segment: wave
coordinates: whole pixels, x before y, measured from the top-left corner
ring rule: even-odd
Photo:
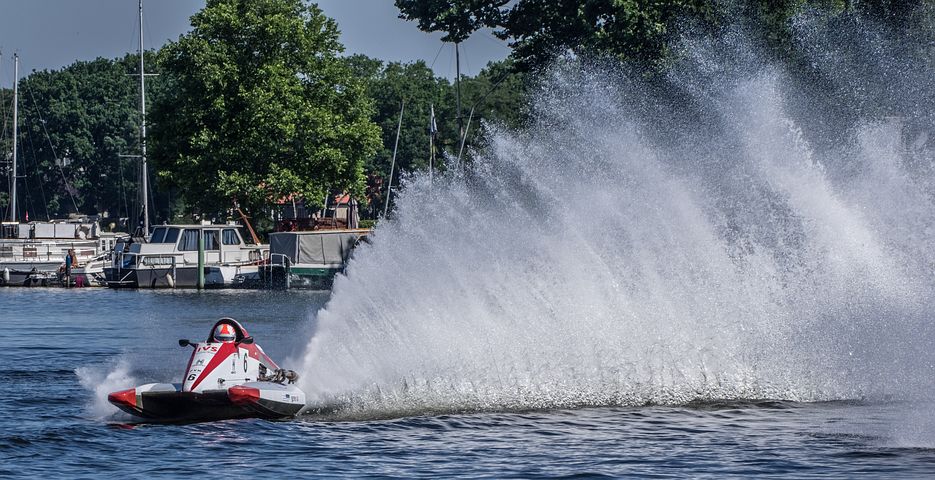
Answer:
[[[712,41],[684,41],[680,59],[666,78],[653,79],[588,60],[564,58],[540,81],[530,128],[515,132],[488,124],[488,143],[473,153],[472,169],[429,179],[419,174],[407,179],[392,217],[379,223],[371,244],[362,246],[336,284],[302,359],[303,385],[313,403],[349,412],[498,410],[603,405],[681,404],[720,399],[816,401],[877,397],[911,398],[930,395],[933,288],[935,212],[931,154],[923,145],[907,151],[905,121],[878,115],[835,119],[827,95],[866,101],[857,90],[801,91],[801,77],[767,61],[738,33]],[[854,69],[832,68],[816,54],[815,67],[825,76],[854,75]],[[847,78],[838,85],[875,88],[874,79]],[[854,62],[892,64],[891,57],[849,58]]]

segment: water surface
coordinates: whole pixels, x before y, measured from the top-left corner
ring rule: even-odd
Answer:
[[[218,467],[236,476],[289,477],[300,475],[343,476],[392,476],[549,477],[579,475],[638,476],[787,476],[872,474],[879,477],[928,475],[935,470],[935,444],[926,440],[924,429],[913,434],[913,425],[904,425],[908,405],[892,402],[729,402],[670,407],[650,406],[502,412],[454,412],[414,411],[403,417],[381,418],[383,412],[311,416],[289,421],[240,420],[188,425],[131,425],[95,391],[130,387],[119,382],[179,381],[188,353],[176,345],[178,337],[201,338],[220,314],[238,317],[275,359],[293,363],[309,339],[315,312],[328,297],[310,292],[128,292],[104,290],[4,289],[0,291],[0,340],[3,344],[0,409],[0,475],[85,477],[165,477],[214,473]]]

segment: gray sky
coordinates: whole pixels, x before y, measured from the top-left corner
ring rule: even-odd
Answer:
[[[21,59],[20,70],[21,78],[33,70],[56,69],[80,60],[91,60],[99,57],[114,58],[138,49],[138,0],[0,0],[0,50],[3,56],[0,66],[0,86],[9,87],[12,83],[12,52],[19,52]],[[336,20],[342,32],[341,39],[347,54],[359,53],[389,61],[411,61],[423,58],[439,75],[454,78],[454,47],[439,41],[441,34],[426,34],[417,29],[416,23],[397,19],[398,11],[391,0],[321,0],[317,2],[326,14]],[[204,6],[204,0],[144,0],[144,39],[147,49],[162,45],[190,29],[189,17]],[[506,44],[486,32],[478,32],[461,46],[462,72],[473,76],[490,61],[505,58],[510,52]]]

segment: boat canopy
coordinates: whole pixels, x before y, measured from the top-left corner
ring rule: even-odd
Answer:
[[[280,232],[270,234],[270,254],[284,254],[293,264],[341,264],[347,260],[354,247],[363,234],[359,231],[322,231],[318,232]]]

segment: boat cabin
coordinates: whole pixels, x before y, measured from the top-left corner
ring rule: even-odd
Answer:
[[[257,246],[248,246],[241,236],[239,225],[235,224],[194,224],[192,225],[165,225],[155,227],[148,241],[144,243],[135,242],[131,239],[118,243],[117,247],[118,253],[122,255],[121,268],[128,268],[135,266],[160,266],[194,264],[198,263],[199,239],[203,241],[205,265],[252,262],[263,260],[263,249],[268,253],[268,248]]]

